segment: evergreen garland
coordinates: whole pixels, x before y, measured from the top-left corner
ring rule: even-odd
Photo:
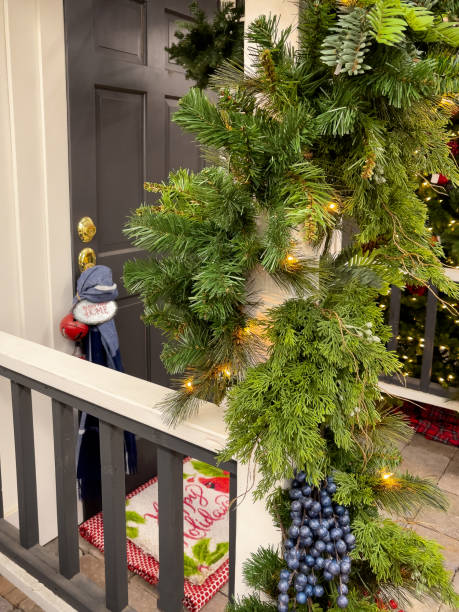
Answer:
[[[222,2],[222,6],[216,10],[211,23],[207,18],[205,12],[199,8],[198,2],[192,2],[189,8],[194,21],[184,21],[179,24],[181,28],[174,33],[178,41],[165,50],[169,53],[170,59],[175,61],[186,69],[186,78],[196,81],[196,86],[203,89],[207,87],[209,79],[224,60],[231,60],[237,63],[243,63],[243,36],[244,26],[241,20],[244,14],[244,5],[238,2],[235,6],[228,2]]]
[[[420,176],[442,173],[458,186],[459,172],[448,146],[449,104],[458,90],[457,23],[445,14],[447,3],[355,0],[305,0],[301,5],[300,42],[296,52],[288,44],[289,31],[279,32],[277,18],[259,17],[248,30],[254,67],[248,73],[227,62],[211,80],[219,99],[215,105],[198,89],[192,89],[181,101],[174,120],[199,141],[214,165],[196,174],[184,170],[171,174],[167,183],[145,185],[161,195],[158,206],[141,206],[132,217],[126,231],[135,245],[151,252],[151,259],[128,262],[125,269],[126,287],[144,298],[146,323],[158,326],[166,336],[162,359],[179,383],[166,408],[169,421],[174,423],[197,411],[201,399],[218,402],[228,396],[226,415],[229,441],[221,459],[234,457],[243,463],[255,458],[262,477],[254,495],[266,496],[275,521],[284,532],[288,528],[290,499],[276,484],[301,469],[315,488],[333,473],[337,502],[347,505],[356,540],[346,606],[352,611],[377,610],[394,598],[402,604],[408,595],[459,604],[437,546],[378,513],[407,513],[422,506],[445,507],[445,500],[433,483],[399,472],[398,440],[409,435],[401,416],[383,406],[377,378],[401,369],[396,356],[383,347],[390,335],[377,300],[393,286],[432,284],[454,300],[458,298],[458,287],[443,274],[441,247],[429,231],[426,202],[416,193]],[[271,596],[273,603],[262,603],[257,594],[230,605],[232,611],[275,610],[276,586],[285,563],[277,551],[261,549],[245,565],[247,584]],[[259,317],[259,297],[252,291],[252,278],[266,273],[295,297]],[[345,217],[352,217],[358,227],[352,248],[335,257],[329,252],[335,230],[342,228]],[[334,586],[325,584],[321,602],[293,605],[299,610],[334,610],[342,603]],[[305,239],[316,247],[315,257],[305,257],[300,246]]]

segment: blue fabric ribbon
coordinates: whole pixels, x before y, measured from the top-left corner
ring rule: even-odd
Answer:
[[[111,268],[103,265],[97,265],[85,270],[80,276],[77,282],[77,292],[73,301],[73,305],[80,301],[85,299],[94,303],[100,303],[115,300],[118,296],[117,284],[113,283]],[[112,319],[96,326],[100,332],[102,341],[111,359],[113,359],[119,349],[119,341],[114,319]]]
[[[82,412],[80,423],[77,448],[77,473],[80,495],[83,500],[95,500],[101,498],[101,472],[99,442],[99,419]],[[119,341],[114,319],[101,324],[90,326],[89,331],[83,342],[83,349],[88,361],[120,371],[124,372],[119,349]],[[77,293],[72,304],[85,299],[91,302],[100,303],[116,299],[118,295],[117,287],[112,280],[112,271],[106,266],[99,265],[88,269],[83,272],[77,282]],[[135,473],[137,468],[137,453],[135,435],[129,432],[124,432],[126,473],[130,474]]]

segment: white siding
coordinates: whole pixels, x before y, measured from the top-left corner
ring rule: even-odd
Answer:
[[[0,221],[3,256],[0,271],[0,329],[60,350],[69,351],[71,347],[58,333],[59,320],[69,309],[72,298],[66,95],[63,0],[0,0]],[[55,536],[54,477],[50,402],[42,397],[36,397],[34,412],[41,541],[45,542]],[[9,385],[1,378],[0,383],[0,445],[5,513],[14,522],[17,508]]]

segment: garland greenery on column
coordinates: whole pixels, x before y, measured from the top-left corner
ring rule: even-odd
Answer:
[[[265,603],[255,594],[229,606],[232,611],[336,610],[345,607],[354,612],[378,610],[395,599],[402,605],[408,595],[459,605],[437,546],[379,512],[412,515],[420,507],[446,508],[445,498],[431,482],[400,472],[397,444],[410,430],[399,415],[383,404],[377,377],[400,369],[396,356],[384,348],[390,334],[377,301],[392,285],[433,285],[456,301],[458,289],[442,272],[442,247],[430,238],[426,202],[416,194],[420,175],[440,173],[459,185],[459,173],[448,146],[448,103],[459,89],[459,30],[448,11],[454,3],[393,0],[301,1],[300,39],[297,51],[288,46],[289,31],[279,32],[276,18],[259,17],[248,29],[254,67],[247,73],[227,63],[212,80],[219,99],[215,105],[198,89],[189,90],[173,120],[197,138],[213,165],[196,174],[183,170],[171,174],[166,183],[145,185],[160,196],[158,205],[139,207],[125,230],[135,245],[150,252],[151,257],[126,263],[124,278],[128,289],[143,296],[146,323],[158,326],[166,336],[161,360],[177,381],[177,389],[166,406],[167,419],[173,424],[196,412],[202,399],[218,402],[227,397],[228,445],[221,457],[256,462],[261,476],[254,495],[267,498],[268,506],[285,539],[279,551],[262,547],[244,566],[247,584],[271,598]],[[266,274],[296,297],[258,317],[260,306],[252,282],[258,274]],[[347,215],[359,226],[351,248],[333,256],[329,244]],[[303,240],[316,245],[316,256],[307,258],[299,246]],[[278,482],[293,478],[290,493],[279,488]]]

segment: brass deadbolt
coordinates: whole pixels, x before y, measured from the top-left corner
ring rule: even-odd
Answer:
[[[87,269],[96,265],[96,255],[95,251],[91,248],[85,248],[80,251],[78,258],[78,262],[80,273]]]
[[[96,233],[96,227],[93,221],[90,217],[86,216],[79,220],[77,228],[78,234],[80,239],[83,243],[87,243],[91,241]]]

